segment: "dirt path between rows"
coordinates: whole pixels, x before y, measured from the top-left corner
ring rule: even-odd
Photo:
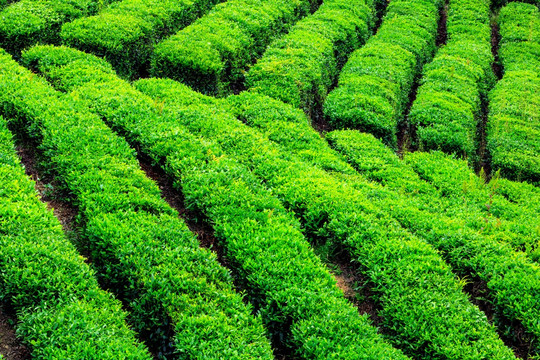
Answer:
[[[6,360],[24,360],[31,359],[30,350],[21,343],[20,339],[16,337],[15,331],[13,326],[14,320],[11,316],[7,315],[3,308],[0,306],[0,353],[4,358]]]

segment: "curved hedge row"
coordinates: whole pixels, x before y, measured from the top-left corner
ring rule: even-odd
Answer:
[[[120,75],[131,78],[135,78],[149,69],[150,56],[154,47],[158,43],[164,38],[187,26],[197,18],[205,13],[220,0],[165,0],[124,0],[113,4],[95,16],[78,19],[63,26],[60,35],[65,44],[106,58]]]
[[[32,45],[39,43],[60,43],[60,38],[59,33],[62,24],[69,22],[81,17],[92,15],[99,11],[103,7],[116,0],[21,0],[10,5],[0,12],[0,45],[6,50],[14,54],[18,54],[24,49]]]
[[[487,147],[491,155],[491,162],[493,170],[500,170],[502,176],[515,180],[523,180],[540,185],[540,114],[540,15],[537,7],[532,5],[520,3],[511,3],[501,10],[499,17],[501,40],[499,55],[504,69],[504,75],[489,95],[489,110],[487,140]]]
[[[389,3],[380,29],[363,47],[352,54],[340,74],[338,87],[330,93],[324,105],[324,113],[334,128],[355,128],[372,133],[392,146],[396,145],[397,124],[403,120],[403,114],[409,102],[409,96],[415,79],[419,74],[424,63],[430,60],[436,48],[435,41],[438,26],[439,12],[442,0],[396,0]]]
[[[465,206],[479,213],[475,226],[484,233],[490,232],[511,244],[517,249],[526,252],[536,261],[540,261],[540,214],[537,206],[516,204],[499,194],[500,178],[494,177],[489,184],[485,184],[485,180],[475,175],[473,171],[469,168],[466,161],[457,160],[440,152],[428,153],[417,152],[407,155],[404,159],[408,167],[416,172],[420,178],[433,184],[439,193],[455,202],[454,207]],[[489,224],[495,227],[490,229]]]
[[[348,159],[361,174],[371,180],[379,182],[391,189],[405,195],[415,201],[412,205],[440,213],[446,216],[465,221],[467,227],[479,231],[484,235],[490,235],[513,246],[516,250],[525,251],[534,260],[540,259],[539,238],[540,222],[539,213],[530,205],[519,205],[499,194],[499,180],[495,179],[488,185],[469,168],[466,161],[454,159],[441,153],[420,153],[406,154],[405,161],[401,161],[395,153],[370,134],[341,131],[328,133],[328,138],[336,149],[347,155]]]
[[[245,71],[264,50],[271,41],[289,29],[296,21],[310,12],[322,0],[230,0],[217,6],[207,15],[181,31],[157,45],[153,54],[151,72],[153,76],[174,78],[183,82],[198,90],[209,94],[222,95],[231,91],[231,86],[235,86],[243,81]]]
[[[450,198],[454,195],[443,188],[434,193],[433,187],[412,171],[412,167],[398,160],[396,155],[370,134],[363,134],[353,131],[339,131],[328,134],[334,146],[345,154],[350,162],[363,174],[383,183],[393,191],[383,196],[385,190],[378,188],[375,193],[374,200],[379,207],[389,210],[403,225],[432,244],[443,253],[446,259],[460,275],[483,281],[489,291],[487,294],[489,303],[493,304],[496,311],[496,318],[501,332],[520,341],[530,343],[532,353],[539,353],[540,325],[538,321],[540,314],[540,266],[527,259],[524,253],[515,251],[495,235],[490,234],[489,224],[485,224],[485,229],[474,230],[469,228],[471,224],[468,206],[472,201],[461,193],[455,197],[455,203],[448,213],[444,197]],[[433,168],[437,159],[451,160],[443,153],[431,154],[417,152],[408,156],[408,160],[416,163],[414,169],[422,165],[439,175],[446,172],[447,162]],[[538,223],[529,220],[530,230],[538,232]],[[513,325],[524,327],[527,333],[513,332]],[[498,203],[505,202],[494,195],[494,213]],[[465,194],[474,188],[470,185],[464,184]],[[396,201],[392,201],[392,192],[401,194]],[[377,157],[373,158],[373,153],[377,153]],[[497,220],[492,226],[497,227]],[[401,169],[409,169],[405,173]],[[425,201],[419,201],[423,196]]]
[[[260,319],[251,315],[252,308],[244,304],[241,297],[233,291],[231,276],[210,251],[199,248],[199,244],[175,211],[161,198],[159,188],[140,169],[133,150],[96,116],[90,113],[85,102],[64,96],[55,91],[44,81],[19,65],[3,53],[0,59],[0,111],[13,118],[21,129],[27,128],[30,135],[40,141],[40,148],[50,167],[74,197],[84,222],[84,238],[103,282],[123,299],[130,312],[130,322],[156,353],[170,353],[203,359],[236,358],[254,358],[269,359],[273,356]]]
[[[322,104],[328,92],[329,88],[337,78],[339,71],[350,53],[361,46],[371,34],[371,30],[374,24],[374,4],[366,4],[366,0],[326,0],[314,14],[302,20],[293,27],[290,32],[270,45],[260,60],[251,68],[246,77],[246,87],[253,91],[272,97],[302,108],[308,113],[312,112],[316,104]]]
[[[151,359],[150,353],[135,339],[135,333],[129,329],[125,322],[126,315],[121,308],[121,304],[109,294],[99,289],[94,273],[64,235],[60,223],[38,198],[33,182],[28,179],[14,150],[11,134],[7,128],[7,123],[0,115],[0,297],[0,301],[8,303],[18,314],[18,334],[26,344],[30,345],[34,359],[86,359],[90,358],[111,359]]]
[[[540,307],[537,301],[540,288],[540,270],[537,265],[533,264],[521,253],[516,253],[508,245],[499,243],[498,238],[484,235],[467,228],[479,222],[471,222],[469,218],[484,217],[476,211],[471,212],[460,210],[464,205],[456,198],[454,209],[445,214],[446,206],[453,204],[433,196],[425,205],[418,198],[428,198],[434,191],[434,187],[424,181],[413,181],[419,177],[410,170],[408,176],[400,171],[390,170],[388,181],[392,181],[394,176],[397,186],[391,191],[351,173],[349,167],[310,126],[309,121],[301,111],[263,96],[245,93],[228,99],[235,109],[237,117],[249,125],[261,129],[269,139],[280,144],[288,153],[296,155],[316,166],[333,172],[335,178],[340,178],[355,189],[367,195],[373,206],[390,214],[405,228],[432,244],[443,253],[456,271],[465,276],[473,276],[486,281],[499,313],[516,322],[523,320],[533,339],[539,339],[538,325],[534,322],[540,312]],[[384,169],[383,159],[390,157],[397,159],[394,154],[383,156],[385,147],[380,142],[369,135],[382,149],[375,149],[376,157],[372,152],[367,157],[367,163],[373,163],[375,169]],[[367,144],[361,138],[353,138],[347,143],[357,150]],[[499,279],[495,274],[508,273],[508,278]],[[461,211],[466,216],[463,221],[458,220]],[[492,221],[493,230],[497,229],[498,221]],[[501,343],[495,339],[495,347],[501,348]],[[336,203],[347,200],[343,195]],[[527,284],[519,284],[520,277]],[[473,257],[463,254],[478,254]],[[336,190],[328,190],[328,195]],[[441,208],[444,214],[438,214]]]
[[[451,0],[449,6],[447,26],[448,36],[447,45],[440,49],[431,63],[426,65],[419,89],[408,118],[412,126],[416,127],[418,145],[421,150],[438,149],[448,153],[456,153],[470,157],[476,154],[477,128],[483,114],[483,104],[487,99],[487,94],[495,82],[495,76],[491,67],[494,60],[491,50],[491,19],[490,0]]]
[[[494,330],[480,311],[469,303],[468,298],[461,292],[462,284],[455,280],[449,268],[435,251],[425,242],[411,235],[385,213],[380,211],[365,194],[340,181],[321,170],[300,161],[271,142],[263,135],[239,122],[224,111],[223,101],[205,106],[206,97],[198,101],[191,90],[181,84],[165,80],[140,81],[134,85],[163,104],[163,113],[171,113],[194,134],[218,143],[225,152],[249,168],[301,221],[307,234],[314,240],[328,242],[329,246],[344,247],[360,265],[373,287],[381,307],[382,326],[393,343],[415,358],[424,359],[443,357],[458,359],[480,357],[506,359],[514,359],[513,355],[498,338]],[[259,103],[269,98],[259,96],[255,101]]]
[[[34,49],[24,54],[26,61],[42,70],[55,84],[71,92],[69,96],[87,100],[90,107],[162,167],[175,181],[177,187],[181,187],[188,205],[205,213],[213,223],[216,235],[223,243],[227,259],[236,270],[238,280],[244,285],[276,342],[284,341],[300,358],[319,359],[335,358],[340,359],[407,359],[400,352],[385,344],[365,316],[359,316],[357,309],[347,302],[328,271],[312,251],[301,232],[299,224],[294,219],[249,170],[223,153],[218,145],[211,140],[188,132],[184,123],[187,119],[196,122],[212,119],[217,122],[222,121],[220,111],[213,108],[206,108],[203,104],[214,104],[217,100],[190,91],[183,94],[182,101],[185,106],[178,113],[167,110],[161,100],[155,101],[132,88],[128,83],[103,70],[105,63],[90,55],[83,54],[72,49],[43,47]],[[135,84],[146,91],[157,91],[169,83],[156,80],[145,80]],[[236,134],[230,133],[230,139],[234,140]]]

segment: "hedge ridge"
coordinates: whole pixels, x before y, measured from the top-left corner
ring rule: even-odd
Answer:
[[[386,14],[377,33],[367,41],[366,45],[352,53],[339,76],[338,86],[328,96],[324,104],[324,114],[335,129],[354,128],[373,133],[376,137],[383,138],[390,146],[396,146],[397,124],[403,120],[403,114],[409,101],[409,96],[415,79],[419,74],[423,65],[431,59],[436,49],[435,42],[438,27],[439,9],[442,5],[442,0],[415,0],[411,1],[397,0],[389,3]]]
[[[243,81],[245,71],[263,52],[266,47],[271,41],[289,30],[292,25],[307,14],[319,4],[321,0],[230,0],[222,4],[215,6],[209,14],[157,45],[153,54],[151,72],[153,76],[170,78],[181,81],[204,93],[215,95],[223,95],[231,92],[231,87]]]
[[[45,44],[51,43],[56,44],[61,42],[59,34],[62,24],[72,21],[78,18],[92,15],[98,12],[102,7],[116,0],[22,0],[13,3],[0,11],[0,43],[3,48],[13,54],[19,55],[22,50],[32,45],[40,43]]]
[[[426,65],[416,99],[411,108],[409,119],[411,126],[416,127],[418,145],[421,150],[437,149],[449,153],[455,153],[468,157],[475,157],[477,146],[477,127],[482,118],[488,92],[495,83],[495,76],[491,67],[494,60],[491,50],[491,19],[490,0],[453,0],[449,2],[448,23],[448,42],[437,53],[432,63]]]
[[[534,260],[540,259],[538,230],[540,221],[538,211],[528,204],[517,204],[503,195],[501,190],[500,179],[493,179],[488,185],[469,168],[466,161],[454,159],[440,152],[429,153],[419,152],[405,155],[405,161],[401,161],[393,151],[369,134],[343,131],[338,131],[327,134],[332,146],[346,155],[350,162],[361,174],[370,180],[379,182],[388,188],[397,191],[415,202],[410,205],[439,213],[449,217],[461,219],[467,227],[511,244],[514,249],[525,252]]]
[[[490,182],[486,184],[484,179],[476,175],[468,166],[466,161],[455,159],[448,155],[438,152],[427,153],[417,152],[404,157],[405,163],[418,174],[419,178],[428,181],[436,187],[438,192],[444,196],[450,198],[459,206],[460,202],[482,213],[486,221],[496,221],[495,229],[501,238],[510,243],[517,249],[526,252],[536,261],[540,261],[540,214],[538,206],[530,203],[518,204],[513,201],[509,201],[501,192],[501,179],[497,176],[493,177]],[[477,224],[478,228],[486,232],[485,225]],[[529,196],[535,196],[532,191]]]
[[[225,152],[247,166],[261,179],[300,220],[310,237],[319,241],[327,241],[330,246],[342,247],[348,250],[352,258],[359,263],[372,284],[381,308],[382,326],[393,344],[415,358],[424,359],[443,357],[459,359],[481,357],[508,359],[514,358],[513,354],[498,338],[493,328],[482,313],[470,303],[461,290],[462,286],[454,277],[449,268],[434,249],[425,242],[408,233],[400,224],[385,213],[378,210],[365,192],[356,190],[345,181],[340,181],[322,170],[300,161],[293,155],[268,141],[266,137],[226,114],[218,116],[224,102],[219,101],[215,107],[209,106],[211,117],[199,118],[185,116],[178,119],[194,133],[207,139],[218,142]],[[193,92],[186,87],[170,80],[156,80],[135,82],[136,87],[149,94],[163,105],[163,110],[178,114],[183,112],[183,107],[193,103]],[[204,101],[199,101],[195,109],[200,108]],[[417,328],[425,329],[418,333]],[[452,314],[451,318],[443,314]]]
[[[351,52],[363,45],[371,33],[374,23],[374,4],[364,0],[326,0],[314,14],[298,22],[287,34],[273,42],[253,67],[251,67],[246,77],[246,87],[253,91],[275,98],[301,108],[309,114],[313,111],[316,104],[322,104],[328,92],[330,87],[337,78],[340,69]]]
[[[149,69],[150,57],[155,45],[168,36],[187,26],[200,16],[208,12],[219,0],[165,0],[150,0],[122,0],[111,5],[97,15],[79,19],[63,25],[60,35],[64,44],[104,57],[110,62],[118,73],[124,77],[135,78]]]
[[[27,129],[30,135],[40,141],[40,149],[59,178],[74,197],[84,223],[84,236],[95,266],[100,270],[98,274],[107,287],[114,289],[130,311],[130,322],[156,353],[211,359],[224,358],[271,358],[271,350],[260,319],[251,315],[252,308],[244,304],[241,297],[232,288],[232,280],[228,271],[218,263],[215,254],[200,248],[198,242],[178,215],[161,197],[159,188],[140,169],[133,150],[97,117],[89,112],[85,103],[58,93],[44,81],[16,63],[6,53],[0,56],[0,111],[14,119],[14,123],[22,129]]]
[[[175,180],[175,186],[182,188],[188,206],[204,212],[213,223],[217,238],[222,239],[227,257],[237,273],[237,279],[245,283],[251,300],[274,338],[285,342],[300,358],[373,359],[407,359],[401,353],[385,343],[365,316],[359,316],[357,309],[347,302],[332,276],[310,248],[300,230],[300,225],[246,168],[228,156],[211,140],[189,132],[180,119],[190,118],[195,121],[221,115],[212,108],[205,108],[204,104],[213,104],[220,101],[191,91],[182,98],[182,103],[192,105],[181,109],[179,114],[166,110],[162,101],[152,99],[137,91],[126,82],[96,65],[97,58],[70,49],[43,47],[33,49],[24,55],[27,63],[42,70],[53,83],[70,92],[70,96],[87,100],[90,107],[157,163]],[[160,80],[145,80],[135,84],[146,89],[162,86]],[[73,62],[64,61],[73,56]]]
[[[490,152],[493,171],[500,171],[501,175],[511,180],[526,181],[539,186],[540,180],[540,105],[540,17],[538,8],[534,5],[519,3],[511,3],[500,11],[499,20],[501,38],[499,56],[504,69],[504,75],[489,95],[489,112],[487,134],[487,148]]]
[[[24,342],[29,345],[34,359],[68,358],[73,359],[97,358],[104,359],[151,359],[150,353],[135,339],[135,333],[125,323],[126,314],[121,308],[121,304],[109,294],[100,289],[94,273],[64,235],[60,223],[38,198],[33,182],[28,179],[14,150],[11,133],[7,130],[7,121],[0,116],[0,249],[0,301],[8,303],[18,314],[17,332]]]

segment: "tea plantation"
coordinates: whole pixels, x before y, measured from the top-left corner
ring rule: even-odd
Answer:
[[[0,0],[0,359],[264,359],[481,360],[540,359],[540,6],[538,1],[473,0]]]

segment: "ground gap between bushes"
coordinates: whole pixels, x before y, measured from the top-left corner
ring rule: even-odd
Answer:
[[[80,224],[77,220],[79,212],[78,208],[72,204],[73,199],[61,189],[65,187],[59,181],[55,179],[55,172],[47,173],[46,169],[40,164],[41,160],[41,155],[38,144],[26,134],[19,132],[14,132],[17,152],[25,169],[26,174],[35,182],[35,187],[40,197],[40,200],[46,204],[48,209],[52,211],[62,225],[66,237],[74,244],[78,251],[83,257],[85,262],[91,266],[93,262],[90,255],[91,251],[89,245],[84,238],[84,225]],[[100,287],[106,291],[113,292],[107,284],[103,283],[98,271],[96,274]],[[122,303],[124,311],[130,314],[130,307],[126,299],[118,298]],[[157,351],[149,347],[154,359],[159,359]],[[140,336],[141,340],[146,343],[144,336]]]
[[[59,221],[68,237],[75,239],[77,231],[73,223],[78,212],[77,208],[64,201],[52,191],[55,184],[51,179],[42,180],[39,176],[37,168],[37,163],[36,146],[30,139],[15,133],[15,148],[19,158],[25,170],[26,175],[32,179],[36,190],[41,201],[46,204],[48,210],[52,210]],[[14,328],[16,323],[14,311],[9,305],[2,307],[0,304],[0,355],[3,355],[5,360],[22,360],[31,359],[31,351],[16,335]]]
[[[478,161],[475,167],[476,172],[478,173],[483,169],[486,179],[490,179],[492,174],[491,157],[487,147],[487,127],[489,111],[489,100],[487,94],[482,97],[481,111],[477,129],[477,137],[478,149],[477,153]],[[503,78],[503,69],[499,59],[499,47],[500,39],[499,26],[496,20],[497,15],[493,12],[492,16],[491,31],[491,50],[495,61],[492,64],[492,69],[497,81]]]
[[[0,305],[0,355],[2,355],[4,360],[27,360],[31,359],[31,355],[30,351],[21,341],[16,335],[14,328],[15,320],[13,316],[13,311],[5,307],[5,308]]]
[[[502,315],[495,307],[486,282],[474,276],[465,286],[463,290],[469,297],[472,303],[478,307],[486,316],[489,322],[495,325],[496,330],[504,344],[511,349],[518,358],[527,360],[530,359],[532,348],[531,344],[533,340],[524,327],[522,323],[516,320],[513,321]]]

